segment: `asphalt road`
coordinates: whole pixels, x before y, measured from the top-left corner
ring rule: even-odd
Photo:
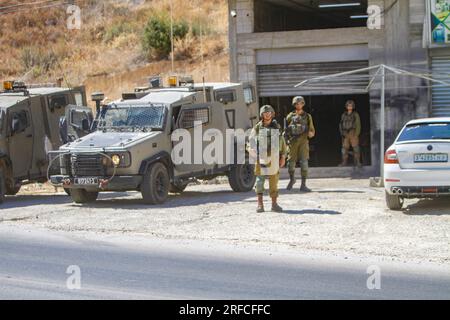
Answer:
[[[352,260],[344,261],[318,257],[287,256],[281,253],[256,252],[245,248],[234,249],[194,244],[177,244],[166,240],[146,243],[134,239],[90,239],[62,233],[51,233],[31,230],[6,229],[2,227],[0,231],[0,299],[450,299],[450,273],[427,266],[395,265],[379,265],[381,273],[381,290],[368,290],[367,285],[367,267],[373,263]],[[71,275],[66,273],[68,266],[78,265],[81,272],[80,281],[81,289],[69,290],[66,281]]]

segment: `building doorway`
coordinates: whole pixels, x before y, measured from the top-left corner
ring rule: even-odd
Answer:
[[[311,151],[310,167],[337,167],[341,162],[341,146],[342,142],[339,130],[339,124],[341,116],[344,111],[345,102],[349,100],[354,100],[357,106],[357,110],[361,117],[362,129],[360,140],[362,152],[362,161],[364,166],[371,166],[370,115],[370,99],[368,94],[356,94],[352,95],[326,95],[304,96],[307,104],[306,111],[312,115],[316,129],[316,137],[310,141]],[[273,106],[277,113],[277,120],[284,129],[286,124],[284,119],[293,109],[291,105],[293,97],[265,97],[260,99],[261,105],[269,104]]]

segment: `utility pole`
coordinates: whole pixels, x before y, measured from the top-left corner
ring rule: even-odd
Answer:
[[[380,182],[383,187],[384,185],[384,167],[385,145],[385,65],[381,65],[381,103],[380,126],[380,149],[381,147],[380,154],[381,157],[380,162],[380,169],[381,179],[382,179]]]
[[[171,65],[172,75],[174,72],[174,38],[173,13],[173,2],[174,1],[170,0],[170,28],[171,46]]]

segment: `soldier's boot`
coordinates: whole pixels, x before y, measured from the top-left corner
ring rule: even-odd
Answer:
[[[263,199],[263,195],[259,193],[257,197],[258,201],[257,213],[264,213],[265,211]]]
[[[348,155],[344,155],[342,159],[342,163],[338,166],[341,167],[346,167],[348,165],[348,161],[349,157]]]
[[[290,177],[290,181],[287,187],[287,190],[290,191],[292,190],[296,182],[295,173],[289,173]]]
[[[272,212],[281,213],[283,212],[283,208],[280,207],[277,202],[277,198],[275,197],[273,198],[272,199],[272,208],[271,210]]]
[[[313,191],[307,187],[306,184],[307,179],[306,178],[302,178],[302,182],[300,190],[302,192],[308,193]]]
[[[354,160],[355,166],[359,167],[357,168],[362,168],[361,157],[362,156],[358,153],[355,153],[355,157]]]

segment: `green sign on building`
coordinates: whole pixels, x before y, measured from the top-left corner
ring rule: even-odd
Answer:
[[[431,17],[431,29],[432,35],[431,40],[433,44],[450,44],[450,0],[431,0],[431,5],[430,9]]]

